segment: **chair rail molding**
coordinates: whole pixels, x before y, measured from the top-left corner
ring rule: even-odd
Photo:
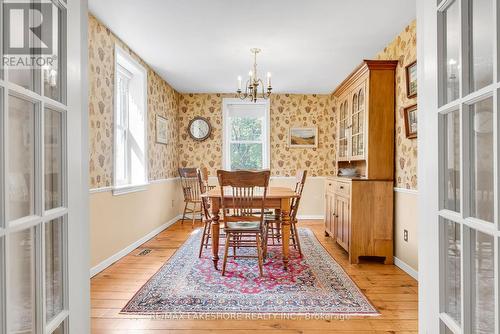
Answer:
[[[150,185],[155,184],[159,184],[173,182],[179,180],[179,177],[173,177],[171,178],[159,179],[153,180],[149,180],[148,183],[143,186],[147,188]],[[116,188],[112,186],[109,186],[105,187],[93,188],[89,189],[89,194],[97,193],[113,191]]]
[[[414,189],[410,189],[397,187],[394,187],[394,192],[403,193],[405,193],[409,194],[418,195],[418,190]]]

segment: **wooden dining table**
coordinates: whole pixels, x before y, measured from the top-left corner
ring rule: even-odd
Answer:
[[[282,257],[284,268],[287,271],[288,264],[290,236],[290,202],[292,198],[298,197],[294,190],[286,187],[268,187],[264,205],[265,209],[274,209],[277,214],[281,215],[282,223],[281,222],[282,245]],[[229,207],[233,197],[229,191],[224,191],[224,195],[222,196],[220,187],[218,186],[201,195],[211,200],[212,227],[212,258],[216,271],[219,259],[220,219],[220,210],[222,207],[222,200],[224,200],[225,206]],[[254,194],[255,204],[255,209],[261,209],[261,203],[262,195]]]

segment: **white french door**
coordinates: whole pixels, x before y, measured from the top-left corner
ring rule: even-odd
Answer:
[[[419,226],[420,332],[425,333],[499,333],[499,295],[500,291],[499,246],[500,228],[498,216],[499,198],[499,119],[498,114],[500,81],[499,70],[499,28],[500,20],[498,0],[426,0],[417,2],[419,85],[419,185]]]
[[[24,1],[0,0],[0,53],[2,60],[0,77],[0,209],[0,333],[89,333],[88,294],[88,228],[86,208],[86,156],[85,76],[86,42],[86,3],[74,0]],[[36,66],[10,65],[3,66],[9,57],[17,62],[30,59],[14,49],[24,47],[30,50],[28,56],[37,61]],[[34,49],[49,44],[51,51],[45,54]],[[51,24],[35,32],[36,27],[43,27],[42,22]]]

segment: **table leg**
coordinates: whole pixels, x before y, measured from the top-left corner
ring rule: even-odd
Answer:
[[[219,209],[219,201],[215,199],[212,199],[212,214],[213,218],[212,227],[212,258],[214,265],[215,270],[219,270],[217,268],[219,257],[218,253],[219,247],[220,224]]]
[[[289,255],[290,230],[290,219],[288,210],[289,210],[289,199],[282,199],[281,204],[281,222],[282,220],[281,228],[282,248],[283,261],[284,269],[286,270],[288,269]]]

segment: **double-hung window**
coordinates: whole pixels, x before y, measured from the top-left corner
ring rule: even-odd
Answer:
[[[223,116],[224,130],[223,139],[223,165],[225,170],[242,170],[247,169],[251,170],[264,169],[268,169],[270,165],[269,160],[269,144],[270,140],[269,121],[269,105],[266,101],[254,103],[243,102],[238,99],[224,99],[223,106],[224,113]]]
[[[147,72],[141,65],[116,45],[115,50],[115,80],[114,155],[114,186],[116,194],[142,189],[147,183],[147,136],[146,132],[147,120]]]

